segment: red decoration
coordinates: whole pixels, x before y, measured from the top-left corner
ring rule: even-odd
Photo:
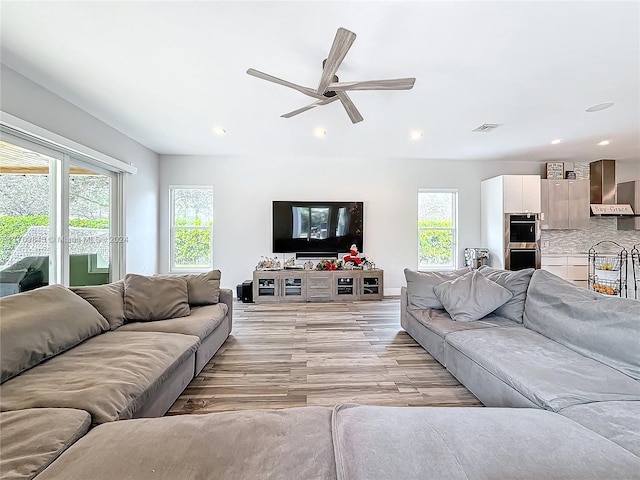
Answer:
[[[360,265],[362,263],[362,259],[360,254],[358,251],[357,247],[354,243],[350,248],[350,253],[344,256],[343,259],[345,263],[348,262],[352,262],[356,264],[356,265]]]

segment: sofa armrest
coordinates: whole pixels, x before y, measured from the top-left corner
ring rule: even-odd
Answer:
[[[400,319],[401,327],[406,330],[407,328],[407,315],[408,299],[407,286],[402,286],[401,289],[400,301],[401,301],[400,315]]]
[[[221,288],[219,296],[219,302],[227,305],[228,309],[227,316],[229,320],[229,334],[231,333],[232,329],[233,300],[233,292],[231,289]]]

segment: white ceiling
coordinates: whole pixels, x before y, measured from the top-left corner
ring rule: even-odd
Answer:
[[[173,1],[156,2],[102,1],[2,1],[1,62],[160,154],[330,156],[442,159],[488,159],[589,161],[601,158],[640,160],[640,2],[627,2],[523,2],[447,2]],[[360,91],[349,94],[366,120],[353,126],[339,101],[284,120],[280,115],[314,101],[302,93],[246,75],[249,67],[313,88],[318,84],[321,68],[339,26],[354,31],[358,36],[337,74],[344,81],[416,76],[415,89],[408,91]],[[598,113],[585,113],[587,106],[610,101],[616,105]],[[489,134],[470,132],[483,123],[502,124]],[[420,141],[409,141],[410,129],[420,129],[425,133]],[[315,138],[312,131],[321,125],[328,132],[324,139]],[[219,125],[227,129],[227,136],[214,136],[212,128]],[[595,145],[604,138],[612,142],[606,147]],[[555,138],[564,140],[556,146],[549,143]]]

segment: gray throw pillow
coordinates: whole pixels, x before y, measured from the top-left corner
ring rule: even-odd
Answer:
[[[109,329],[109,324],[101,314],[89,303],[65,287],[58,285],[50,285],[26,292],[0,298],[0,351],[1,383],[49,358],[67,350],[90,338]]]
[[[481,319],[512,298],[512,293],[507,289],[488,279],[478,272],[474,271],[453,280],[444,282],[434,287],[434,292],[454,321],[475,321]]]
[[[221,273],[220,270],[213,270],[208,272],[199,274],[155,274],[154,276],[166,278],[184,278],[187,283],[188,296],[189,304],[195,306],[216,304],[219,302]]]
[[[187,275],[186,279],[187,283],[189,302],[192,305],[207,305],[219,303],[220,285],[221,274],[220,270],[212,270],[212,271],[200,274]]]
[[[511,271],[496,269],[486,266],[481,266],[478,271],[482,273],[487,278],[506,288],[512,292],[513,296],[508,302],[496,309],[495,314],[519,323],[523,323],[523,318],[524,306],[527,292],[530,281],[535,269],[531,268],[517,271]]]
[[[190,315],[186,279],[182,277],[145,276],[134,274],[126,274],[124,281],[124,307],[125,318],[129,321],[148,321],[184,317]]]
[[[417,309],[426,309],[430,308],[437,309],[443,309],[443,305],[434,293],[434,287],[439,284],[445,281],[455,279],[471,271],[467,268],[454,271],[442,271],[424,272],[414,271],[407,268],[404,271],[407,284],[408,305],[412,308]]]
[[[104,285],[92,286],[70,287],[70,290],[83,298],[96,308],[105,318],[109,323],[112,331],[123,325],[124,321],[124,281],[121,280],[116,282]]]

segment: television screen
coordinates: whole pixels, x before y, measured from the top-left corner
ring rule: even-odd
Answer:
[[[347,202],[273,201],[273,253],[302,253],[324,255],[335,254],[349,251],[351,245],[355,243],[360,251],[364,251],[363,240],[363,202]]]

